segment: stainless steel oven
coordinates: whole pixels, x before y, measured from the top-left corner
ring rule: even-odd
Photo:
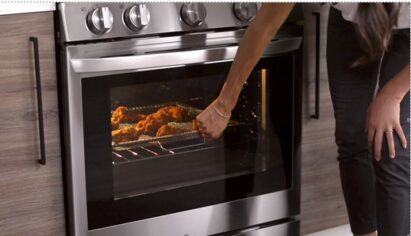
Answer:
[[[245,85],[228,126],[221,138],[214,140],[204,140],[199,134],[193,120],[218,94],[238,47],[239,42],[246,27],[259,7],[255,4],[231,4],[213,3],[179,4],[175,3],[129,4],[72,4],[59,4],[60,20],[61,96],[64,125],[68,216],[70,235],[142,235],[146,236],[173,235],[179,236],[216,235],[299,235],[300,161],[301,113],[301,26],[291,23],[283,28],[279,36],[273,39]],[[137,15],[134,22],[142,27],[130,27],[133,13]],[[247,10],[243,19],[238,9]],[[195,16],[186,15],[197,11]]]

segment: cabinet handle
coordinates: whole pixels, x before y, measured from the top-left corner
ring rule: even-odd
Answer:
[[[320,66],[320,13],[318,12],[314,12],[312,13],[316,18],[316,39],[315,68],[315,114],[310,117],[314,119],[319,119],[320,117],[320,110],[319,112],[320,106],[320,74],[319,76]]]
[[[36,37],[30,37],[29,40],[33,43],[34,57],[35,66],[36,86],[37,96],[38,118],[39,128],[40,148],[40,152],[41,156],[38,162],[39,164],[46,165],[45,141],[44,134],[43,110],[42,97],[41,79],[40,70],[39,54],[38,43],[38,38]]]

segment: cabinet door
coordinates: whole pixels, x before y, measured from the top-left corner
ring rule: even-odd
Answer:
[[[331,98],[329,90],[326,60],[326,39],[329,4],[323,5],[310,3],[303,5],[305,20],[305,25],[304,52],[305,56],[303,104],[302,158],[302,190],[301,221],[302,233],[305,234],[332,227],[348,223],[348,219],[342,192],[340,181],[337,157],[337,148],[334,135],[335,126],[335,122]],[[320,83],[320,110],[320,119],[311,119],[311,117],[315,112],[315,45],[316,37],[315,30],[316,26],[315,17],[311,12],[316,12],[320,13]]]
[[[37,13],[0,16],[0,158],[0,235],[65,235],[63,188],[58,113],[57,85],[55,59],[53,12]],[[29,40],[31,36],[39,38],[39,47],[43,103],[47,163],[44,167],[36,162],[40,158],[39,133],[37,114],[37,105],[33,45]]]

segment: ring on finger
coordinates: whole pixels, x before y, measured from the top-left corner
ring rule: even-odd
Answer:
[[[393,130],[388,130],[384,132],[387,134],[392,134],[393,132]]]

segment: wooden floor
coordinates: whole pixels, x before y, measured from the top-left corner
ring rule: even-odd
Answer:
[[[352,234],[349,226],[348,224],[346,225],[339,226],[332,228],[328,229],[313,233],[305,235],[306,236],[351,236]]]

